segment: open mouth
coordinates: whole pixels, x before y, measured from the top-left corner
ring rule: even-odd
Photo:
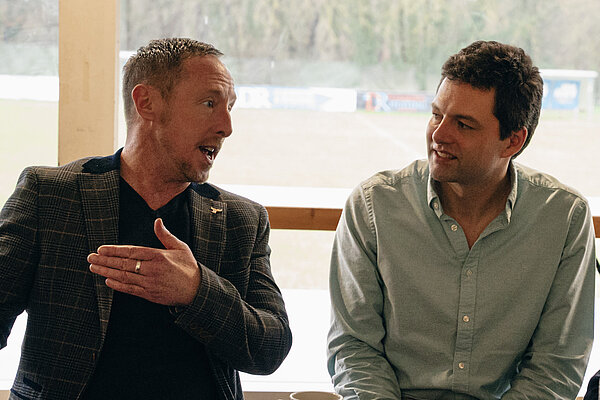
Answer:
[[[216,156],[217,152],[217,148],[212,146],[200,146],[199,149],[206,155],[208,159],[213,160]]]
[[[434,150],[435,154],[439,157],[445,159],[456,159],[456,157],[448,153],[442,151]]]

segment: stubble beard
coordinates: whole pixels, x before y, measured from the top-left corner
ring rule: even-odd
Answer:
[[[210,168],[204,170],[196,171],[190,163],[182,162],[180,169],[183,177],[186,182],[204,183],[208,180],[209,176]]]

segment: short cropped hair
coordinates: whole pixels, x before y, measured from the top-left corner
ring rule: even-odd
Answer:
[[[476,41],[449,58],[442,67],[442,78],[439,84],[446,78],[450,80],[469,84],[475,88],[488,90],[495,89],[495,103],[493,112],[500,124],[500,140],[510,137],[511,133],[517,131],[523,127],[527,128],[528,135],[521,149],[514,157],[520,154],[529,143],[538,124],[543,94],[543,81],[537,67],[533,65],[531,58],[521,48],[492,41]]]
[[[123,68],[123,84],[122,93],[126,120],[128,127],[135,114],[133,102],[131,95],[133,88],[139,84],[146,84],[158,88],[163,98],[168,99],[172,89],[180,77],[183,69],[182,61],[193,56],[204,56],[211,55],[219,57],[224,54],[210,44],[187,38],[167,38],[150,41],[148,45],[140,47],[134,55],[130,57]]]

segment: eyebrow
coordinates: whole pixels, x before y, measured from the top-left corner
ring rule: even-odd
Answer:
[[[481,125],[481,122],[477,119],[476,118],[469,115],[463,114],[453,114],[452,116],[457,119],[469,121],[476,124]],[[439,106],[438,108],[434,102],[431,103],[432,110],[439,110]]]
[[[480,121],[475,118],[471,116],[467,115],[456,114],[454,117],[461,120],[466,120],[476,124],[480,125]]]
[[[206,93],[209,97],[210,96],[225,98],[229,96],[229,92],[215,89],[208,89]],[[237,100],[237,96],[234,90],[233,92],[233,96],[229,97],[235,102]]]

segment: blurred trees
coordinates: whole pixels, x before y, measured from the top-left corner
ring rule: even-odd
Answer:
[[[428,88],[428,76],[437,74],[442,63],[450,55],[474,40],[481,39],[508,42],[524,48],[541,68],[583,69],[600,70],[600,1],[593,0],[358,0],[191,0],[174,3],[168,0],[156,0],[151,3],[146,0],[122,0],[126,22],[125,48],[134,49],[156,36],[189,36],[213,43],[231,57],[239,60],[262,59],[271,63],[295,60],[311,63],[341,63],[364,73],[390,70],[408,74],[420,89]]]
[[[541,68],[579,69],[600,70],[600,0],[291,0],[122,0],[122,49],[134,50],[156,37],[186,36],[216,44],[232,61],[239,83],[267,83],[318,84],[329,79],[335,86],[404,86],[412,84],[416,89],[430,89],[444,60],[450,55],[474,40],[481,39],[503,41],[523,47]],[[44,8],[35,6],[49,0],[0,0],[0,29],[6,42],[19,42],[19,26],[26,28],[21,35],[35,36],[38,41],[44,41],[44,33],[30,30],[28,16]]]
[[[0,61],[0,74],[25,73],[36,75],[58,75],[58,0],[0,0]]]

